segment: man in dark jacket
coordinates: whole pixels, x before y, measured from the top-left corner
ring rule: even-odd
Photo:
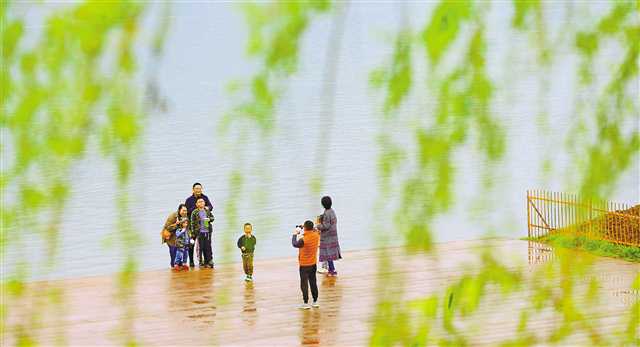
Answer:
[[[213,208],[212,204],[207,196],[203,194],[203,188],[200,182],[195,182],[192,187],[192,195],[186,199],[185,204],[187,207],[188,212],[187,216],[191,216],[192,212],[196,209],[196,202],[198,198],[203,198],[205,202],[205,206],[211,213]],[[190,243],[189,248],[189,253],[190,265],[192,268],[195,266],[194,261],[194,245]],[[199,263],[200,267],[204,265],[202,247],[200,247],[198,253]]]

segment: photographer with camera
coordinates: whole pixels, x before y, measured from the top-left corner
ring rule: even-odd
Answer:
[[[317,256],[320,239],[319,233],[314,229],[314,225],[312,221],[308,220],[302,225],[297,225],[292,237],[292,245],[299,249],[298,261],[299,261],[300,286],[302,293],[304,303],[298,308],[303,309],[310,309],[312,306],[316,308],[320,306],[317,302],[318,296],[318,289],[316,281],[317,260]],[[308,287],[311,286],[311,292],[313,299],[313,303],[310,307],[308,303]]]

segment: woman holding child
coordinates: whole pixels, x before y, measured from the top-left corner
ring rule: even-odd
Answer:
[[[328,195],[321,198],[321,204],[325,209],[324,213],[319,217],[316,227],[320,232],[320,253],[319,262],[328,262],[328,276],[337,276],[337,272],[334,265],[335,260],[341,259],[340,247],[339,245],[337,231],[337,218],[332,206],[332,200]]]
[[[164,225],[164,230],[168,231],[170,235],[168,239],[163,238],[163,243],[166,243],[168,245],[170,256],[170,265],[172,269],[175,265],[176,249],[176,231],[180,225],[179,223],[179,219],[188,219],[188,214],[187,208],[185,204],[180,204],[176,212],[173,212],[168,216]]]

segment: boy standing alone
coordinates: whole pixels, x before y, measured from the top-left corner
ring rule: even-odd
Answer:
[[[245,281],[252,282],[253,266],[253,259],[256,242],[256,239],[254,235],[252,235],[252,225],[249,223],[244,223],[244,234],[238,239],[237,244],[241,251],[244,272],[246,276]]]
[[[310,309],[311,307],[308,303],[308,287],[310,286],[313,299],[312,307],[320,307],[317,302],[318,296],[318,289],[316,281],[317,261],[317,256],[320,239],[319,233],[314,229],[314,225],[312,221],[308,220],[304,222],[304,232],[301,236],[301,229],[297,227],[292,236],[292,245],[300,250],[298,258],[299,262],[300,285],[303,296],[304,303],[298,308],[303,309]]]

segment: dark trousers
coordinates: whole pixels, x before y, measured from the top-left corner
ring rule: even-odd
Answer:
[[[190,263],[193,266],[195,263],[195,256],[198,256],[198,263],[199,265],[203,265],[203,247],[201,243],[199,247],[198,248],[198,254],[194,254],[195,243],[194,245],[190,244],[188,248]],[[199,241],[199,236],[198,239]]]
[[[299,266],[300,280],[300,286],[303,296],[304,303],[308,303],[308,286],[310,285],[311,289],[311,293],[314,301],[316,301],[318,297],[318,289],[316,281],[316,274],[317,268],[315,264],[310,266]]]
[[[188,248],[189,260],[191,266],[193,267],[194,265],[194,244],[189,244]]]
[[[212,257],[212,248],[211,233],[209,232],[204,233],[200,232],[198,236],[198,240],[199,246],[203,253],[204,259],[204,264],[208,265],[213,264]]]
[[[170,266],[173,267],[174,265],[176,253],[176,249],[178,249],[174,246],[168,245],[170,257]]]
[[[244,273],[247,275],[252,276],[253,272],[253,258],[254,254],[252,253],[243,253],[242,256],[243,265]]]

